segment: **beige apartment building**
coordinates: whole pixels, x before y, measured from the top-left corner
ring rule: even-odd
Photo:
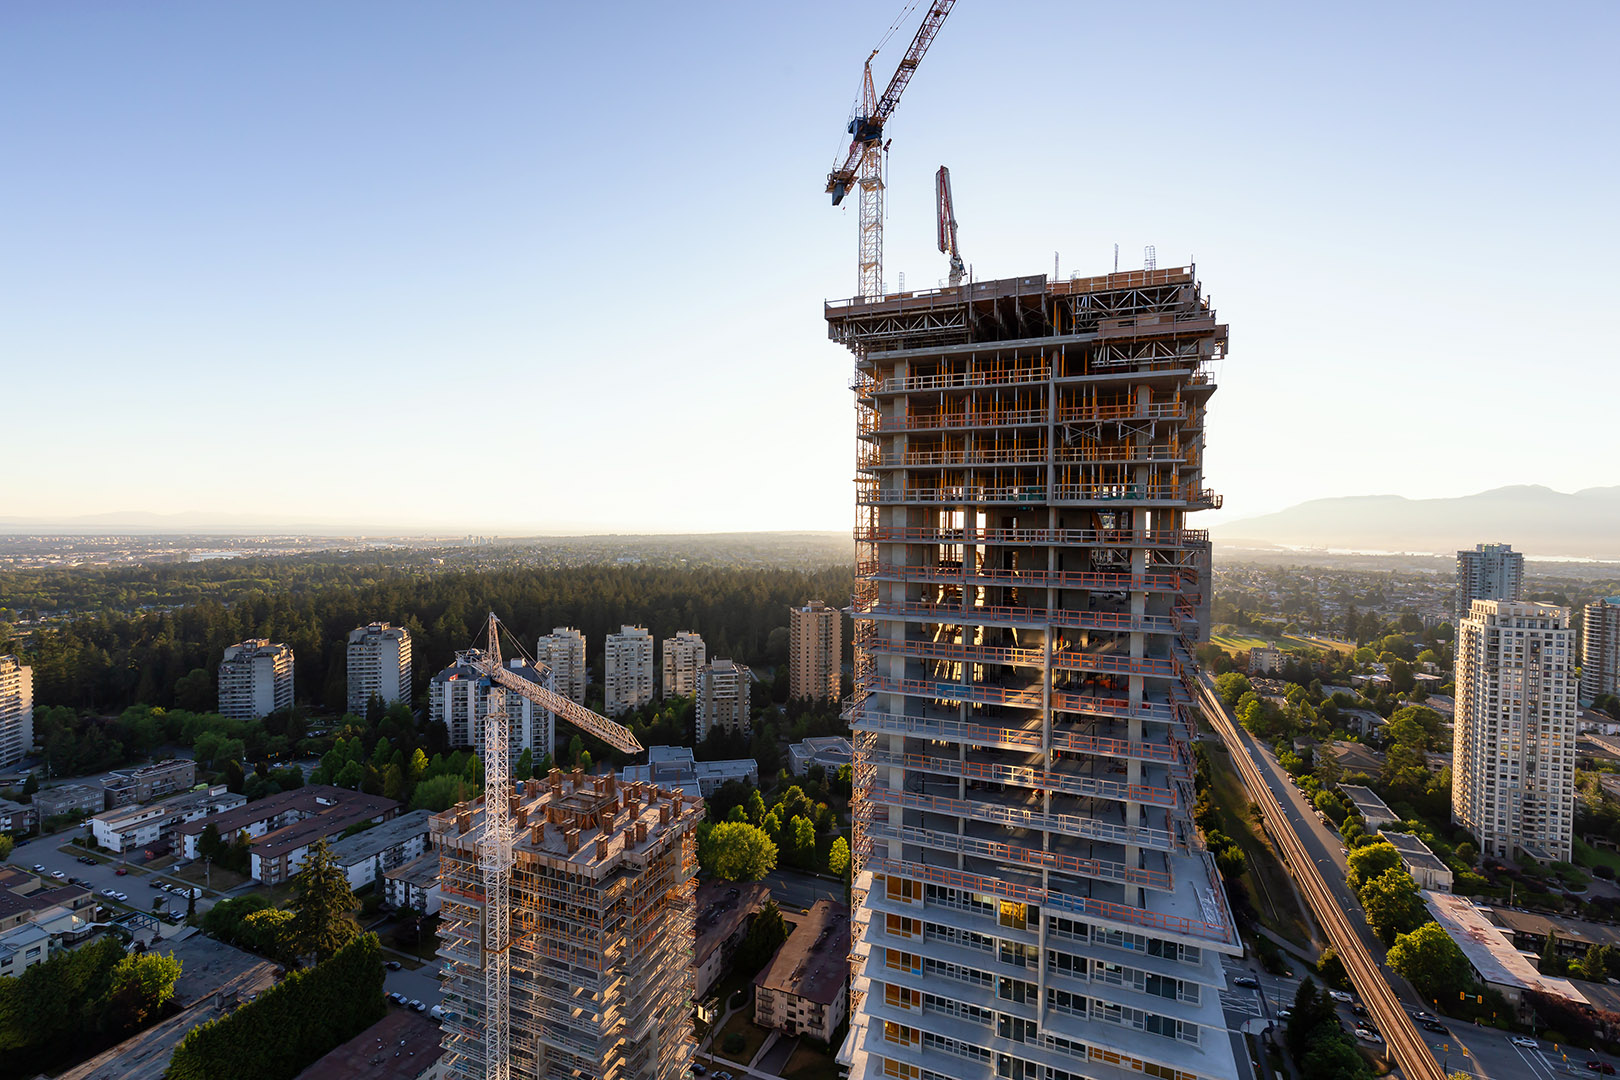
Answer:
[[[840,697],[841,671],[841,613],[817,599],[790,609],[790,694],[797,699],[838,701]]]
[[[1475,600],[1459,627],[1457,643],[1453,776],[1453,818],[1476,835],[1482,855],[1511,860],[1521,851],[1543,862],[1569,861],[1572,847],[1577,699],[1573,632],[1568,609],[1551,604],[1500,600]]]
[[[698,672],[707,661],[706,645],[701,636],[693,631],[680,631],[674,636],[662,640],[662,693],[664,697],[679,696],[690,696],[696,692]]]
[[[1600,695],[1620,695],[1620,596],[1610,596],[1586,605],[1583,612],[1582,636],[1581,697],[1589,702]]]
[[[554,690],[578,704],[584,704],[588,677],[585,636],[573,627],[557,627],[548,635],[540,636],[537,641],[536,659],[550,669],[555,679]]]
[[[28,754],[34,742],[33,727],[33,674],[31,668],[21,663],[14,655],[2,655],[0,659],[0,767],[10,766]]]
[[[718,658],[700,669],[697,680],[695,711],[696,739],[700,742],[715,730],[749,734],[751,730],[751,670],[746,666],[726,658]]]
[[[350,632],[347,649],[347,707],[349,712],[363,716],[372,697],[380,698],[386,706],[401,701],[410,702],[412,674],[412,644],[409,630],[386,622],[375,622]]]
[[[604,712],[610,717],[617,716],[648,703],[653,699],[654,675],[653,640],[647,628],[625,625],[618,633],[606,635],[604,653]]]
[[[218,701],[220,714],[235,719],[259,719],[269,714],[292,706],[294,686],[294,655],[289,646],[264,639],[251,639],[226,648],[218,670]]]

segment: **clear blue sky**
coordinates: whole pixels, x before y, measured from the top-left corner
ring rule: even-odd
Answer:
[[[0,516],[55,517],[129,510],[488,531],[845,528],[853,521],[850,357],[825,339],[820,303],[855,289],[855,210],[830,208],[822,189],[865,58],[901,4],[391,3],[13,3],[0,8],[0,392],[9,466],[0,472]],[[1612,4],[1151,5],[960,0],[891,124],[887,277],[924,285],[946,274],[933,245],[933,169],[951,165],[964,250],[978,277],[1079,271],[1138,266],[1149,242],[1163,267],[1192,257],[1232,335],[1209,426],[1208,484],[1227,495],[1226,519],[1336,494],[1455,495],[1515,482],[1567,489],[1620,483],[1612,447],[1620,354],[1607,323],[1615,310],[1620,8]],[[916,12],[876,64],[885,79],[915,28]]]

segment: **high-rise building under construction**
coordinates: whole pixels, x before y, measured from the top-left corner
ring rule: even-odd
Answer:
[[[1192,823],[1195,647],[1207,602],[1208,536],[1185,526],[1188,513],[1218,503],[1202,483],[1205,408],[1227,339],[1190,266],[1058,281],[1032,276],[827,304],[829,336],[854,352],[858,442],[854,729],[854,928],[851,1032],[840,1054],[854,1080],[1228,1078],[1236,1071],[1221,1005],[1222,957],[1242,950],[1219,876]]]
[[[693,988],[695,827],[704,814],[702,801],[648,784],[553,770],[546,779],[528,781],[509,793],[508,807],[514,828],[509,889],[508,988],[503,990],[509,1021],[506,1062],[498,1071],[485,1060],[490,1043],[486,1012],[491,955],[484,870],[480,866],[486,822],[483,799],[461,804],[431,820],[430,839],[440,858],[441,909],[440,946],[444,991],[442,1030],[446,1075],[457,1080],[481,1080],[493,1074],[524,1080],[679,1080],[687,1075],[695,1046],[691,1018]]]

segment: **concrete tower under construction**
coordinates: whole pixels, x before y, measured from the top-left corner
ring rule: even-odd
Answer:
[[[527,781],[507,794],[515,832],[510,877],[509,1059],[504,1074],[525,1080],[678,1080],[686,1075],[695,1048],[691,1020],[693,987],[695,827],[703,814],[703,801],[643,783],[619,784],[612,775],[590,777],[553,770],[547,779]],[[486,921],[484,880],[478,860],[485,826],[484,800],[458,805],[431,819],[430,838],[440,858],[444,1060],[449,1078],[481,1080],[491,1072],[486,1061]]]
[[[854,352],[858,442],[854,729],[855,904],[851,1032],[840,1054],[854,1080],[1040,1080],[1235,1077],[1235,1065],[1220,1002],[1221,956],[1242,951],[1219,876],[1192,823],[1195,646],[1208,605],[1208,535],[1185,527],[1188,512],[1219,504],[1202,480],[1205,408],[1227,339],[1190,266],[1058,281],[1032,276],[827,304],[829,336]]]

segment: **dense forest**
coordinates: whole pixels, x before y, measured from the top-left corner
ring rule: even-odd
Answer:
[[[112,714],[136,703],[205,712],[215,705],[214,672],[227,645],[259,636],[291,645],[295,655],[296,699],[302,704],[342,711],[345,698],[347,632],[375,619],[405,625],[412,633],[416,692],[480,633],[487,611],[494,610],[527,650],[553,626],[573,625],[588,635],[592,665],[599,667],[602,637],[622,624],[646,625],[657,640],[686,628],[704,636],[710,657],[733,657],[756,667],[786,660],[786,627],[789,606],[813,597],[844,607],[852,591],[852,570],[848,566],[798,569],[609,565],[438,572],[413,561],[381,563],[375,558],[305,557],[245,561],[200,575],[189,567],[176,568],[172,582],[163,568],[141,568],[141,581],[120,595],[118,574],[89,575],[84,587],[101,589],[99,612],[7,640],[0,629],[0,653],[15,652],[34,669],[36,702]],[[206,597],[165,610],[134,614],[118,613],[114,595],[126,601],[153,585],[166,598],[196,587]]]

